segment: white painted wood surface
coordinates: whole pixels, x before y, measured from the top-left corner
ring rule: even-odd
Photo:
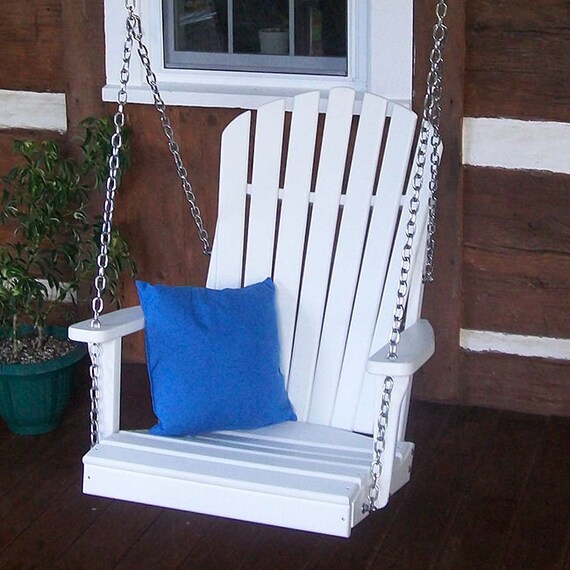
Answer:
[[[376,353],[389,337],[393,322],[396,295],[399,288],[402,262],[402,253],[406,239],[406,230],[410,217],[409,211],[412,194],[412,178],[410,176],[406,193],[402,197],[401,214],[393,241],[393,248],[386,276],[369,354]],[[422,181],[422,188],[416,220],[416,233],[412,250],[410,265],[410,276],[404,302],[408,304],[405,316],[405,328],[410,327],[419,319],[423,294],[423,269],[420,265],[424,262],[426,251],[426,238],[429,198],[428,192],[429,176],[425,175]],[[368,432],[369,426],[377,414],[378,401],[377,378],[367,371],[363,380],[358,403],[351,425],[352,430]],[[431,144],[428,144],[427,157],[431,154]],[[405,400],[409,399],[409,393],[404,395]],[[406,415],[402,414],[402,421],[405,422]],[[398,359],[404,361],[403,355]]]
[[[328,291],[327,308],[324,317],[318,355],[315,370],[309,410],[309,421],[316,423],[330,424],[338,390],[338,385],[360,272],[362,255],[370,213],[370,207],[378,165],[378,161],[370,160],[370,156],[379,156],[384,130],[387,108],[387,100],[368,97],[364,101],[354,148],[344,204]]]
[[[67,129],[67,117],[66,98],[64,93],[51,93],[22,91],[0,90],[0,129],[31,129],[57,131],[63,134]]]
[[[421,272],[414,269],[424,257],[425,243],[420,228],[412,264],[411,304],[398,362],[387,361],[382,354],[369,358],[388,339],[407,217],[399,211],[408,204],[404,191],[414,134],[415,114],[395,106],[386,132],[387,101],[368,93],[361,104],[350,89],[340,87],[330,93],[326,117],[319,116],[319,93],[304,94],[296,99],[289,129],[283,102],[273,103],[257,114],[254,146],[250,147],[251,114],[245,113],[233,121],[223,134],[218,219],[208,285],[216,288],[235,287],[272,276],[276,282],[279,326],[284,348],[282,359],[287,376],[289,394],[300,420],[253,431],[210,434],[197,438],[161,438],[143,433],[119,432],[120,337],[144,327],[144,319],[138,306],[104,316],[100,330],[91,329],[89,321],[70,328],[72,339],[102,343],[105,362],[101,390],[102,441],[85,456],[84,491],[94,494],[344,536],[364,517],[361,506],[368,493],[372,442],[369,437],[349,431],[356,425],[361,433],[374,433],[385,373],[395,374],[377,507],[385,506],[390,495],[408,481],[414,444],[403,441],[412,375],[433,351],[433,335],[430,325],[418,319],[422,295]],[[284,188],[279,188],[284,132],[287,140]],[[425,198],[420,207],[419,223],[426,225]],[[253,154],[252,181],[247,181],[251,150]],[[356,108],[363,109],[360,118],[352,117]]]
[[[222,144],[223,148],[233,149],[233,156],[227,160],[226,167],[220,172],[218,212],[219,218],[224,219],[224,224],[217,224],[216,231],[216,241],[213,248],[208,277],[207,286],[211,288],[221,289],[229,287],[241,287],[243,244],[245,233],[245,220],[244,213],[246,206],[249,145],[251,113],[247,112],[238,116],[224,131],[222,138]]]
[[[528,357],[547,358],[561,360],[570,360],[570,339],[511,334],[501,332],[461,329],[460,334],[460,345],[463,349],[474,352],[491,352]]]
[[[319,348],[333,253],[335,235],[339,214],[339,206],[353,114],[354,92],[344,87],[331,91],[327,109],[327,119],[324,126],[311,218],[311,226],[305,253],[302,285],[300,295],[294,345],[288,384],[289,396],[299,419],[304,422],[308,417],[314,374]]]
[[[93,328],[90,319],[73,325],[69,329],[69,338],[76,341],[94,343],[101,343],[120,338],[144,329],[144,316],[140,306],[135,306],[111,312],[100,317],[101,325],[99,328]]]
[[[389,358],[389,347],[387,343],[368,359],[367,369],[371,374],[385,376],[410,376],[424,364],[433,355],[435,348],[434,332],[428,321],[421,319],[402,332],[398,346],[398,359]]]
[[[291,119],[290,138],[280,217],[280,227],[275,256],[274,281],[276,286],[276,292],[279,332],[281,347],[281,369],[287,385],[288,383],[296,320],[302,269],[302,263],[310,202],[312,177],[319,111],[319,92],[310,92],[296,98],[295,111]]]
[[[332,420],[333,425],[352,430],[365,379],[366,363],[371,352],[371,342],[378,318],[378,314],[391,252],[389,248],[377,247],[373,244],[392,243],[402,200],[402,189],[405,182],[413,140],[413,134],[416,123],[415,115],[411,114],[399,107],[395,107],[392,114],[391,127],[387,135],[383,165],[378,181],[376,193],[377,202],[371,216],[367,242],[361,262],[361,275],[356,293],[350,329],[348,333],[344,356]],[[366,432],[370,432],[373,419],[368,415]],[[370,396],[373,409],[375,400],[374,387]],[[395,296],[391,303],[392,309],[395,302]],[[386,329],[386,340],[390,330]]]
[[[463,162],[468,165],[518,169],[542,170],[560,173],[570,174],[570,124],[566,123],[489,118],[468,118],[463,119]]]
[[[245,258],[244,285],[260,282],[272,273],[277,220],[277,209],[284,126],[284,100],[278,100],[259,109],[256,115],[256,138],[263,144],[256,144],[254,150],[248,224],[247,252]],[[228,157],[232,149],[227,149]]]
[[[366,437],[327,428],[308,429],[303,423],[290,422],[251,432],[224,432],[196,438],[164,438],[141,433],[119,432],[106,439],[84,458],[85,469],[84,492],[143,502],[157,505],[348,537],[352,526],[364,517],[360,509],[369,470],[370,440]]]

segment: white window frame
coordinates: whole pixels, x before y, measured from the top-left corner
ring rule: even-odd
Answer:
[[[255,108],[277,97],[288,97],[304,91],[317,89],[324,91],[339,85],[349,86],[361,91],[370,91],[410,107],[412,95],[413,43],[413,0],[349,0],[348,76],[332,76],[179,69],[169,69],[164,66],[162,15],[162,2],[155,0],[135,0],[135,7],[142,20],[144,38],[163,99],[167,105]],[[117,97],[125,36],[125,9],[123,0],[105,0],[106,84],[102,91],[104,101],[115,101]],[[132,54],[128,101],[138,103],[152,103],[152,97],[136,52]]]

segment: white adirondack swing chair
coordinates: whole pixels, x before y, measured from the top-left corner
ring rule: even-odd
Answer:
[[[275,282],[282,366],[289,396],[299,420],[248,431],[217,432],[191,437],[164,437],[119,429],[121,338],[145,327],[141,307],[133,307],[100,316],[100,278],[94,319],[70,327],[70,338],[89,343],[93,361],[92,448],[84,457],[84,491],[90,494],[346,537],[358,522],[387,503],[389,496],[409,481],[414,444],[404,441],[412,374],[434,353],[433,332],[428,322],[420,319],[430,203],[428,187],[434,182],[414,175],[415,113],[377,96],[337,87],[323,100],[317,91],[274,101],[258,109],[252,134],[252,112],[244,112],[229,124],[222,136],[218,217],[207,283],[210,288],[240,287],[271,276]],[[419,142],[423,155],[440,163],[437,148],[432,154],[429,129],[424,128]],[[112,173],[106,209],[112,213],[114,185]],[[285,181],[280,189],[282,167]],[[399,305],[393,317],[395,298]]]

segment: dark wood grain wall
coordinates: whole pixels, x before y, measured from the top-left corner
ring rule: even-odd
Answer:
[[[490,168],[473,165],[462,166],[462,118],[503,117],[528,121],[570,121],[568,58],[570,51],[570,6],[566,0],[548,0],[538,3],[527,0],[453,0],[448,8],[449,39],[446,53],[443,134],[446,143],[440,190],[436,282],[427,289],[425,311],[437,328],[437,354],[416,380],[415,397],[450,402],[470,403],[547,413],[570,413],[570,369],[565,361],[461,350],[461,332],[473,330],[499,332],[517,336],[534,335],[557,339],[570,338],[570,249],[568,210],[569,186],[568,174]],[[64,141],[73,137],[78,121],[85,116],[113,112],[113,105],[101,103],[101,88],[104,82],[103,0],[38,0],[7,4],[0,25],[0,45],[4,56],[0,62],[0,89],[66,93],[68,133],[27,133],[34,137],[54,137]],[[174,283],[203,284],[207,267],[152,106],[129,105],[127,118],[132,130],[132,164],[118,195],[116,217],[128,238],[139,267],[139,278]],[[238,113],[238,109],[171,108],[172,124],[179,137],[207,227],[213,232],[215,222],[218,151],[221,130]],[[435,0],[415,0],[416,67],[414,105],[419,108],[423,96]],[[128,360],[141,361],[144,353],[141,335],[128,340],[124,350]],[[0,150],[6,151],[19,132],[0,130]],[[124,301],[131,305],[136,299],[133,284],[127,281]],[[0,158],[3,173],[11,162],[5,151]]]
[[[523,141],[527,148],[536,152],[538,167],[531,170],[514,166],[509,169],[466,164],[464,178],[462,327],[467,337],[472,330],[504,333],[512,348],[494,347],[491,337],[488,352],[466,351],[461,356],[461,401],[533,412],[570,414],[570,363],[563,355],[570,333],[570,177],[562,159],[560,172],[541,170],[538,154],[549,122],[560,128],[570,122],[570,4],[565,0],[470,0],[466,5],[465,116],[476,118],[500,118],[495,127],[500,136],[502,127],[531,125],[539,135],[533,140]],[[563,352],[557,358],[541,357],[537,336]],[[518,347],[529,340],[535,347],[536,356],[523,356]],[[508,119],[526,122],[509,123]]]
[[[0,89],[63,92],[65,88],[66,80],[64,68],[62,64],[64,56],[64,47],[62,35],[62,0],[28,0],[24,2],[2,2],[2,16],[0,20],[0,45],[2,45],[2,56],[0,60]]]
[[[32,0],[28,2],[3,2],[2,7],[2,16],[0,20],[0,90],[62,93],[65,89],[65,74],[63,64],[64,55],[62,35],[62,19],[61,0]],[[6,173],[13,161],[11,149],[14,138],[42,138],[46,137],[64,140],[60,135],[52,133],[41,133],[24,130],[0,130],[0,172]]]
[[[570,122],[570,78],[568,73],[570,30],[570,3],[566,0],[470,0],[466,5],[466,36],[465,111],[468,117],[505,117]]]
[[[27,2],[3,2],[0,26],[0,90],[40,92],[63,92],[65,88],[65,75],[63,65],[63,54],[61,0],[31,0]],[[65,136],[58,133],[18,129],[0,130],[0,172],[3,176],[14,164],[12,149],[14,139],[50,139],[65,144]],[[0,225],[0,241],[10,239],[12,232],[10,228]],[[0,115],[7,110],[0,108]]]
[[[465,0],[450,1],[446,21],[448,30],[444,58],[444,89],[442,95],[442,137],[445,145],[439,180],[434,282],[426,287],[424,313],[433,325],[436,332],[436,354],[414,379],[414,397],[447,402],[459,400],[460,359],[459,340],[461,324],[461,313],[462,201],[462,175],[461,160],[464,78],[464,34]],[[415,49],[414,92],[413,107],[421,115],[426,86],[426,79],[429,68],[429,55],[433,45],[432,30],[435,20],[435,0],[414,0],[414,35]]]

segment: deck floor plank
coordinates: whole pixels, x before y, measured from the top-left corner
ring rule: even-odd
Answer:
[[[213,519],[210,535],[202,537],[188,557],[179,568],[198,568],[205,570],[216,570],[222,568],[230,568],[237,570],[280,568],[287,569],[303,569],[313,550],[323,550],[323,545],[340,539],[332,537],[238,521],[218,519],[214,517],[206,517]],[[217,537],[213,541],[212,536]]]
[[[9,455],[5,456],[0,468],[1,473],[8,475],[13,483],[0,497],[0,553],[22,534],[55,503],[59,501],[61,496],[71,487],[76,489],[80,488],[81,474],[81,457],[87,448],[85,434],[80,433],[76,422],[67,418],[59,430],[39,436],[16,436],[22,443],[21,447],[12,448]]]
[[[455,407],[414,401],[411,406],[409,439],[417,444],[412,481],[392,498],[390,505],[356,526],[350,540],[81,495],[81,457],[88,447],[87,383],[83,381],[58,431],[33,438],[16,437],[0,425],[0,568],[9,570],[23,568],[61,568],[93,570],[142,568],[173,569],[321,570],[394,568],[401,569],[489,568],[570,569],[570,445],[570,418],[547,418],[476,408]],[[132,374],[125,386],[124,403],[137,402],[138,409],[129,411],[126,427],[142,427],[152,421],[146,390],[144,368],[126,367]]]
[[[484,448],[480,444],[491,437],[497,423],[498,412],[457,407],[452,409],[444,430],[429,450],[429,454],[413,473],[414,484],[405,489],[407,500],[394,519],[389,534],[375,554],[370,569],[382,565],[405,568],[410,570],[428,568],[444,543],[447,524],[456,513],[465,488],[474,476]]]
[[[128,553],[130,549],[156,520],[162,512],[161,508],[118,501],[112,501],[101,516],[97,518],[63,555],[66,568],[115,568]],[[168,560],[169,553],[164,551],[164,558]],[[94,566],[89,566],[89,561],[93,561]]]
[[[544,435],[545,418],[511,413],[500,413],[496,427],[491,433],[482,434],[479,440],[480,452],[479,459],[463,491],[458,510],[454,516],[449,518],[442,550],[435,564],[437,569],[474,568],[486,568],[499,567],[505,550],[513,518],[521,499],[527,491],[528,478],[537,458],[537,453]]]
[[[0,568],[12,568],[22,567],[39,568],[55,566],[57,562],[65,558],[64,553],[82,536],[98,517],[102,516],[111,501],[106,499],[81,494],[78,490],[79,482],[76,482],[55,502],[5,549],[0,555]]]
[[[183,563],[203,536],[208,536],[212,524],[215,519],[211,517],[206,517],[193,513],[178,511],[163,510],[155,520],[129,549],[116,566],[117,569],[150,568],[154,570],[177,568]]]
[[[568,450],[570,439],[570,420],[552,417],[547,424],[544,437],[537,454],[537,458],[529,477],[526,491],[522,497],[510,533],[504,558],[504,567],[543,570],[570,568],[570,561],[567,557],[570,543],[570,454]],[[527,539],[532,536],[533,542]]]

